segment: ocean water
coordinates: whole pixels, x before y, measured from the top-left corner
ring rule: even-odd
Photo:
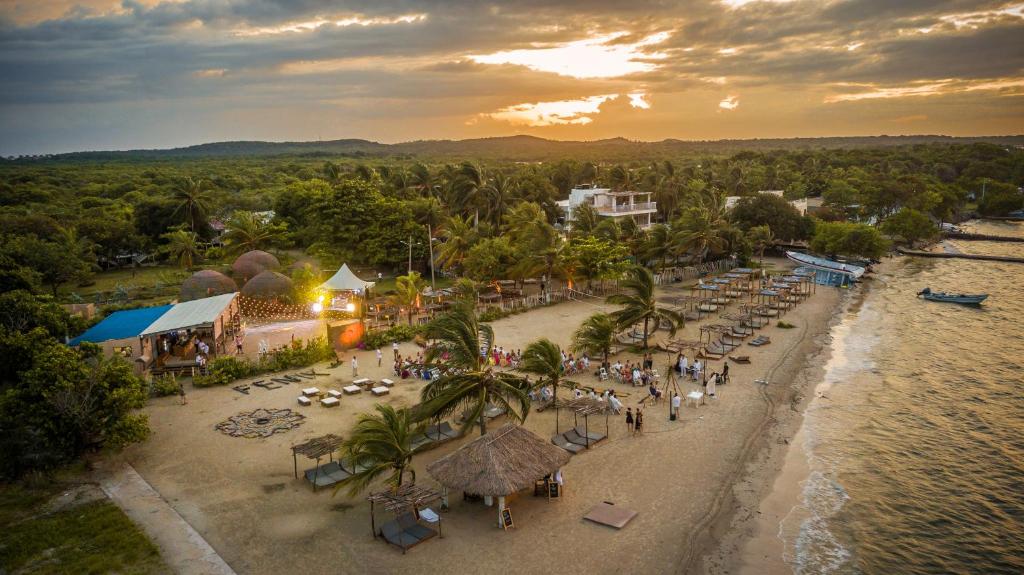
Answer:
[[[884,273],[877,274],[833,330],[830,359],[804,421],[805,446],[810,472],[802,484],[802,499],[781,524],[779,534],[785,545],[785,560],[795,573],[931,574],[935,573],[1024,574],[1024,264],[956,260],[902,258]],[[941,291],[991,294],[981,309],[923,301],[914,295],[925,286]],[[961,252],[1024,256],[1024,243],[952,242],[948,247]],[[1024,224],[977,224],[971,227],[978,232],[1024,237]]]

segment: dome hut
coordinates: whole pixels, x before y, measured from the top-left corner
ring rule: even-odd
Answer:
[[[245,297],[260,299],[290,299],[293,289],[293,283],[291,279],[284,275],[277,272],[267,270],[258,274],[247,282],[243,287],[241,292]]]
[[[213,296],[231,293],[238,291],[237,285],[232,279],[221,273],[213,270],[202,270],[195,273],[184,281],[181,286],[179,300],[183,302],[195,300]]]
[[[261,273],[268,270],[273,271],[279,270],[281,266],[277,258],[271,254],[261,250],[253,250],[244,253],[237,258],[231,267],[233,275],[238,281],[243,283],[247,282]]]

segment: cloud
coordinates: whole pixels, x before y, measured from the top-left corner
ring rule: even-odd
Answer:
[[[718,107],[722,110],[731,111],[736,109],[739,105],[739,101],[737,96],[728,96],[719,102]]]
[[[580,99],[544,102],[524,103],[506,107],[494,112],[482,115],[494,120],[506,122],[510,124],[535,127],[557,125],[585,125],[593,122],[593,116],[599,113],[601,105],[607,101],[619,97],[615,94],[609,94],[585,97]]]

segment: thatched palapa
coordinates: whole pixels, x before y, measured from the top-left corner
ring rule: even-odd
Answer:
[[[212,270],[200,270],[185,280],[182,284],[180,290],[179,301],[190,301],[218,295],[232,293],[238,291],[237,285],[232,279],[219,272]]]
[[[458,450],[428,465],[427,470],[439,483],[448,489],[486,496],[504,496],[534,486],[536,481],[556,471],[569,462],[570,454],[544,440],[521,426],[508,424],[503,427],[487,434],[465,445]]]

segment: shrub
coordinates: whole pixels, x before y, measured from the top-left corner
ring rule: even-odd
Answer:
[[[208,363],[208,374],[196,376],[193,380],[194,387],[207,387],[227,384],[238,379],[255,375],[258,371],[257,366],[249,361],[230,356],[216,358]]]
[[[174,374],[168,373],[153,378],[150,388],[150,395],[157,397],[163,397],[177,394],[179,389],[179,384]]]
[[[408,341],[412,339],[416,336],[422,334],[424,330],[423,326],[396,325],[385,330],[378,330],[369,332],[364,336],[363,345],[366,349],[375,349],[383,347],[391,343]]]

